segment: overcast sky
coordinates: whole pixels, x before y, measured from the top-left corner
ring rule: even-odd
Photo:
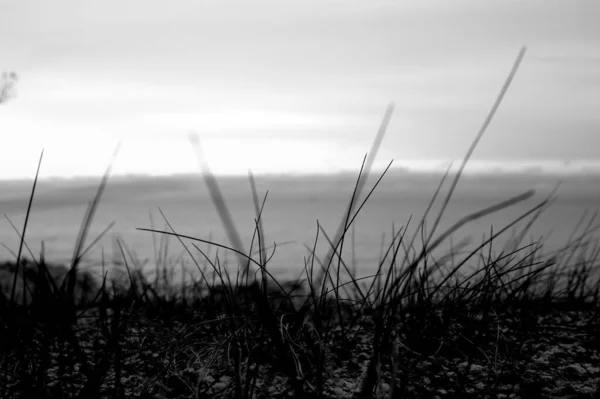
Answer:
[[[33,176],[40,150],[46,148],[42,176],[102,173],[118,140],[124,144],[116,164],[117,173],[168,173],[197,171],[197,161],[186,137],[192,130],[200,135],[212,167],[217,173],[274,172],[330,171],[358,167],[372,141],[389,102],[395,102],[396,110],[378,159],[384,164],[393,158],[397,164],[430,165],[462,157],[489,110],[522,44],[529,46],[524,62],[492,125],[473,157],[482,162],[539,162],[600,159],[600,1],[517,0],[513,1],[327,1],[323,0],[283,1],[181,0],[169,3],[155,0],[50,1],[0,0],[0,69],[18,72],[17,97],[0,106],[0,178]]]

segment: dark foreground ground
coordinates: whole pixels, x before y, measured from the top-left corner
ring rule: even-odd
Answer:
[[[311,302],[306,290],[295,290],[294,306],[288,304],[278,290],[269,288],[268,301],[263,301],[262,291],[254,286],[231,296],[223,286],[208,295],[195,297],[141,284],[141,277],[136,289],[124,289],[83,301],[72,307],[60,294],[52,295],[39,292],[26,307],[8,306],[4,297],[0,330],[2,337],[0,398],[123,398],[128,397],[151,398],[317,397],[330,398],[372,397],[403,397],[586,398],[600,397],[600,324],[598,303],[576,296],[561,300],[540,296],[523,296],[500,302],[489,296],[473,295],[437,303],[423,298],[396,308],[341,301]],[[364,385],[374,379],[371,390],[364,392]]]

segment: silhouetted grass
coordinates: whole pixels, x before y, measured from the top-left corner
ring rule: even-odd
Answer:
[[[592,396],[598,385],[597,357],[600,347],[598,241],[594,240],[596,214],[583,218],[564,247],[549,253],[542,253],[542,241],[524,242],[533,223],[554,200],[556,192],[505,226],[491,228],[488,236],[472,249],[461,243],[439,258],[432,253],[465,224],[533,197],[533,190],[464,216],[447,230],[436,235],[436,229],[470,156],[494,114],[522,58],[522,50],[507,81],[455,177],[430,230],[425,223],[449,173],[441,181],[424,216],[411,236],[408,224],[393,232],[390,242],[384,245],[376,274],[358,279],[354,262],[349,265],[342,253],[355,218],[387,172],[387,168],[364,194],[373,160],[391,117],[392,107],[387,111],[368,158],[364,160],[343,221],[332,239],[317,221],[314,245],[308,246],[304,270],[298,280],[278,281],[269,271],[269,262],[277,246],[267,245],[268,233],[261,222],[268,194],[260,199],[253,176],[249,175],[256,218],[251,247],[245,250],[216,179],[203,159],[197,139],[193,140],[210,194],[233,246],[178,234],[164,214],[165,229],[157,230],[151,217],[151,231],[154,247],[154,266],[140,260],[123,241],[115,241],[116,256],[110,264],[103,258],[100,278],[81,268],[81,261],[99,239],[86,246],[87,234],[110,173],[108,168],[84,218],[69,268],[48,264],[41,253],[39,259],[23,259],[27,222],[34,201],[35,179],[15,261],[0,265],[3,288],[0,298],[0,398],[101,398],[322,397],[510,397]],[[195,264],[199,276],[182,274],[182,281],[175,281],[173,271],[183,260],[169,258],[169,237],[175,237]],[[212,257],[199,243],[236,253],[239,271],[231,276],[218,253]],[[325,239],[331,248],[322,260],[314,253],[318,241]],[[496,248],[499,237],[512,230],[513,234],[504,246]]]

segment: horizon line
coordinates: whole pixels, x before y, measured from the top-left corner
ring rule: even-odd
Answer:
[[[463,175],[468,176],[512,176],[516,175],[539,176],[577,176],[600,177],[600,160],[576,160],[524,161],[479,161],[473,160],[464,168]],[[289,178],[351,176],[356,177],[360,169],[361,168],[340,168],[336,170],[284,171],[254,171],[248,168],[245,172],[233,173],[213,173],[218,178],[247,178],[249,173],[266,178]],[[451,175],[457,174],[460,162],[432,160],[428,161],[416,161],[393,164],[386,173],[396,175],[442,175],[447,172]],[[193,177],[202,175],[202,171],[175,171],[177,172],[154,173],[132,172],[114,172],[109,175],[111,179],[123,180],[128,179],[179,178]],[[38,176],[38,181],[81,181],[92,180],[100,178],[102,174],[83,174],[67,176],[61,175]],[[0,176],[0,182],[13,182],[32,181],[35,176],[27,177],[22,176],[6,177]],[[373,167],[371,175],[383,173],[385,168]]]

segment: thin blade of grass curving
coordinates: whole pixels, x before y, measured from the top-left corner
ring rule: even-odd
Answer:
[[[524,45],[520,50],[508,76],[499,93],[490,111],[486,117],[480,129],[463,160],[455,177],[452,182],[448,193],[438,214],[428,238],[427,243],[431,240],[440,222],[442,216],[451,198],[463,172],[472,154],[489,126],[508,90],[518,70],[526,52],[526,48]]]
[[[206,282],[207,286],[209,285],[204,273],[197,261],[189,249],[182,240],[179,236],[175,236],[179,241],[192,260],[192,261],[196,266],[201,275],[202,279]],[[166,224],[173,233],[176,233],[173,227],[160,207],[157,207]],[[155,237],[155,233],[153,233],[153,238]],[[207,260],[210,261],[207,256]],[[157,276],[158,274],[158,268],[157,270]],[[154,228],[151,229],[154,230]]]
[[[436,248],[451,235],[465,225],[488,215],[510,207],[520,202],[522,202],[534,196],[535,192],[534,190],[530,190],[522,194],[514,197],[502,202],[466,216],[461,219],[437,238],[430,247],[430,251]],[[547,204],[547,200],[543,202],[544,206]]]
[[[263,222],[262,217],[261,219],[263,209],[267,198],[268,192],[265,195],[262,206],[260,206],[258,198],[258,192],[256,187],[256,183],[252,171],[249,171],[249,179],[251,187],[253,200],[255,211],[257,218],[256,225],[258,237],[259,255],[259,263],[263,264],[264,260],[266,260],[266,249],[264,248],[265,236]],[[266,276],[264,274],[262,277],[263,286],[266,294],[267,284]],[[266,262],[264,266],[266,269]]]
[[[261,266],[257,261],[244,253],[228,246],[207,240],[172,232],[142,228],[137,228],[135,230],[152,232],[166,235],[189,239],[189,240],[194,241],[200,242],[228,250],[237,254],[239,258],[252,263],[259,267]],[[278,287],[282,292],[284,289],[274,276],[267,270],[263,270],[273,281]],[[203,252],[196,245],[192,244],[198,251]],[[231,284],[231,281],[228,282]]]
[[[10,253],[13,258],[17,259],[17,253],[15,252],[11,249],[4,243],[1,243],[0,245],[8,252]]]
[[[356,195],[356,198],[360,198],[361,193],[370,173],[373,164],[377,156],[380,147],[392,117],[394,110],[394,103],[388,105],[378,132],[371,147],[371,149],[364,164],[364,178],[359,180],[358,184],[355,191]],[[342,240],[345,233],[347,220],[342,220],[334,238],[333,242],[337,243]],[[329,264],[334,254],[335,250],[331,249],[325,259],[325,264]],[[351,201],[348,207],[346,214],[350,214],[353,212],[356,202]]]
[[[528,199],[534,194],[533,189],[525,193],[466,216],[460,220],[444,232],[438,238],[433,244],[429,246],[429,251],[433,251],[446,239],[457,230],[464,225],[487,215],[509,207],[517,203]],[[418,257],[410,267],[401,274],[392,285],[395,291],[400,290],[400,284],[406,279],[410,279],[410,277],[418,265],[422,258]],[[547,201],[543,202],[514,221],[493,236],[494,239],[505,231],[530,214],[535,212],[539,209],[546,205]],[[469,259],[492,240],[492,236],[485,243],[480,245],[476,250],[472,251],[470,255],[454,269],[456,271]]]
[[[244,262],[249,261],[257,266],[261,265],[257,261],[247,255],[242,251],[240,251],[232,247],[222,244],[217,243],[212,241],[202,239],[191,236],[186,235],[162,230],[158,230],[145,228],[136,228],[136,230],[143,231],[152,232],[176,237],[185,238],[194,241],[200,242],[221,248],[233,252],[244,260]]]
[[[337,273],[337,279],[334,284],[333,278],[330,273],[327,273],[331,282],[333,291],[336,295],[336,299],[339,299],[338,291],[337,287],[341,286],[340,285],[339,273],[340,265],[343,266],[346,271],[350,277],[351,281],[349,282],[353,283],[354,287],[364,299],[364,295],[360,286],[356,284],[355,280],[352,275],[350,270],[346,263],[342,258],[341,254],[336,250],[335,254],[339,257],[339,263]],[[333,242],[321,226],[321,232],[331,247],[334,247]],[[350,293],[347,290],[346,294]],[[324,264],[322,267],[326,267]]]
[[[333,252],[337,254],[338,260],[336,275],[336,281],[334,286],[335,290],[336,302],[339,306],[339,290],[335,287],[339,286],[340,278],[341,264],[344,263],[344,267],[346,267],[345,262],[343,262],[343,250],[345,241],[346,233],[349,227],[348,224],[350,220],[351,215],[356,203],[358,200],[357,196],[358,192],[362,190],[361,182],[367,181],[362,179],[363,167],[365,162],[364,160],[357,178],[357,181],[355,185],[347,212],[344,222],[344,232],[341,236],[341,238],[339,241],[339,253],[337,247]],[[324,232],[323,232],[327,239],[330,240]],[[333,247],[333,245],[330,241],[330,246]],[[366,161],[366,155],[365,158]]]
[[[506,226],[497,232],[487,240],[476,248],[472,250],[470,254],[457,265],[456,265],[451,274],[450,272],[439,285],[445,284],[452,274],[459,270],[467,261],[478,253],[478,251],[485,247],[490,242],[498,237],[513,226],[546,205],[547,201],[543,201],[519,217],[514,220]],[[494,206],[486,209],[494,208]]]
[[[390,285],[390,281],[395,268],[396,260],[401,246],[404,241],[404,237],[408,229],[408,224],[404,229],[400,229],[397,233],[393,235],[393,239],[388,248],[380,265],[381,269],[385,260],[392,251],[392,256],[390,262],[390,266],[386,274],[386,280],[382,289],[380,285],[381,283],[379,278],[377,281],[377,287],[375,300],[379,299],[381,305],[383,305],[388,287]],[[373,288],[373,283],[370,288],[369,293]],[[406,255],[406,248],[405,253]]]
[[[442,188],[445,181],[449,175],[452,166],[451,162],[433,194],[431,199],[429,202],[427,207],[415,232],[411,239],[410,243],[408,244],[408,248],[414,248],[414,244],[418,235],[419,231],[424,228],[427,216],[428,216]],[[404,257],[402,262],[399,269],[403,269],[408,261],[408,257]]]
[[[97,236],[93,239],[91,243],[81,252],[80,257],[80,258],[84,258],[95,246],[99,242],[110,232],[116,223],[116,222],[113,221]]]
[[[8,216],[9,215],[3,214],[19,238],[20,242],[22,241],[30,256],[33,262],[52,284],[56,287],[54,281],[46,267],[40,262],[36,261],[35,257],[32,251],[22,235],[20,233],[18,229]],[[23,298],[23,303],[25,303],[25,291],[31,295],[32,295],[32,291],[27,282],[28,281],[24,271],[22,276],[23,282],[22,288]],[[10,253],[17,259],[19,258],[14,252],[9,250]],[[20,266],[14,270],[16,274]],[[18,261],[19,265],[22,261]]]
[[[342,230],[341,237],[343,239],[335,241],[335,239],[330,242],[330,248],[328,256],[329,256],[327,263],[323,263],[327,265],[325,270],[328,274],[333,256],[333,254],[337,254],[339,258],[342,253],[337,253],[340,246],[344,238],[351,226],[353,226],[356,219],[359,214],[386,174],[391,166],[393,161],[391,161],[387,166],[364,199],[350,220],[346,222],[345,228]],[[324,283],[324,279],[318,278],[319,284]],[[332,244],[337,242],[337,244],[335,245]],[[323,290],[326,287],[322,287]],[[361,172],[362,174],[362,167]]]
[[[537,210],[535,215],[530,219],[519,234],[514,237],[512,241],[506,244],[506,249],[510,250],[512,248],[514,249],[520,245],[524,239],[526,235],[530,230],[533,225],[539,218],[556,200],[556,195],[560,186],[559,182],[554,188],[547,196],[546,202],[544,206]]]
[[[39,267],[39,263],[37,262],[33,253],[29,246],[20,233],[18,229],[8,216],[4,212],[4,216],[11,226],[17,235],[19,239],[19,242],[23,241],[25,249],[26,249],[31,257],[33,262]],[[17,257],[16,254],[15,257]]]
[[[10,298],[10,303],[14,304],[16,289],[17,280],[21,259],[22,251],[25,244],[25,237],[30,214],[33,202],[33,200],[41,166],[42,158],[43,160],[44,149],[41,153],[39,159],[37,168],[27,209],[22,233],[19,248],[17,255],[15,273],[13,279]],[[25,287],[25,279],[23,279],[24,285]]]
[[[326,282],[325,275],[329,275],[332,262],[336,254],[340,259],[342,254],[338,254],[338,247],[342,245],[350,216],[355,204],[360,181],[361,181],[361,177],[364,172],[365,164],[367,159],[367,155],[365,155],[362,162],[358,175],[357,182],[354,187],[350,202],[346,211],[345,216],[341,223],[334,240],[335,244],[331,243],[329,251],[326,257],[325,269],[324,270],[317,280],[321,292],[326,289]],[[320,230],[324,231],[322,226]],[[333,285],[333,280],[331,280]]]
[[[259,205],[258,201],[258,197],[254,186],[253,188],[253,200],[255,205],[256,217],[254,220],[255,226],[253,230],[253,233],[250,244],[250,248],[248,256],[251,257],[254,253],[258,252],[259,256],[259,261],[257,262],[261,265],[259,269],[254,272],[254,281],[256,281],[256,275],[264,269],[266,268],[271,259],[274,255],[277,246],[274,242],[273,248],[273,252],[270,257],[267,258],[266,250],[264,247],[264,232],[262,229],[262,215],[268,194],[268,191],[263,199],[262,205]],[[249,283],[249,273],[246,273],[246,275],[241,277],[245,278],[244,284],[247,286]],[[261,280],[264,282],[263,286],[266,291],[266,276],[262,276]],[[258,246],[258,251],[253,251],[254,245],[256,239]],[[246,268],[250,267],[249,262],[246,262]],[[251,184],[252,186],[252,179]]]
[[[429,244],[432,239],[444,213],[454,192],[466,165],[479,142],[485,133],[514,78],[524,57],[527,48],[524,45],[520,50],[508,76],[483,124],[466,154],[451,184],[449,191],[444,200],[442,207],[437,216],[420,255],[414,263],[403,273],[401,277],[394,282],[397,290],[399,281],[405,277],[410,278],[415,270],[420,260],[422,260],[426,253],[432,251],[436,246],[434,242],[433,248]],[[439,246],[440,241],[439,239],[435,241]]]
[[[98,206],[107,184],[115,161],[120,149],[121,144],[119,143],[114,151],[109,164],[102,178],[95,195],[92,201],[89,203],[76,240],[69,272],[61,285],[61,289],[66,288],[68,297],[72,297],[75,287],[77,268],[82,258],[81,255],[94,217]]]

